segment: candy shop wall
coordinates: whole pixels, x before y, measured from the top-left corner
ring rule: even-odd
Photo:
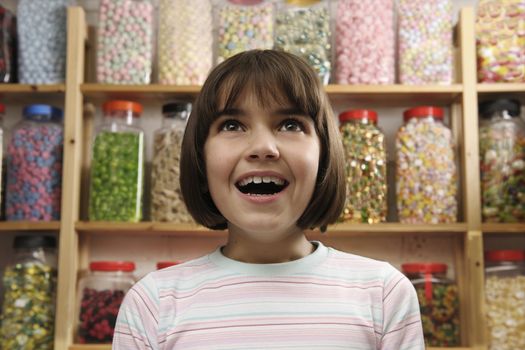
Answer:
[[[91,260],[133,260],[137,266],[136,276],[140,277],[155,268],[155,263],[162,260],[185,260],[199,256],[214,249],[223,242],[222,238],[212,239],[206,238],[202,240],[166,237],[157,234],[149,239],[139,236],[113,235],[106,237],[102,235],[93,236],[90,241]],[[360,237],[356,239],[332,239],[328,231],[325,243],[340,249],[375,258],[388,261],[399,268],[403,262],[420,260],[445,262],[450,266],[449,277],[454,278],[454,263],[453,238],[445,237],[406,236],[378,237]],[[364,108],[377,110],[379,117],[379,126],[386,135],[389,164],[389,189],[395,189],[393,179],[394,142],[396,132],[402,123],[402,114],[404,110],[413,106],[386,108],[377,108],[373,105],[350,104],[341,99],[335,100],[333,106],[336,115],[347,109]],[[143,103],[144,111],[141,121],[141,127],[146,131],[146,148],[147,166],[149,170],[152,154],[152,132],[161,126],[161,103],[148,101],[137,101]],[[525,247],[525,237],[506,237],[497,239],[489,237],[485,240],[486,248],[499,249],[509,249],[515,247]],[[4,123],[8,134],[13,125],[20,121],[22,104],[15,101],[10,103]],[[4,266],[10,258],[13,235],[0,235],[0,267]],[[97,0],[77,0],[77,3],[85,8],[89,25],[95,26],[98,4]],[[456,17],[460,8],[467,5],[475,6],[478,1],[472,0],[453,0]],[[396,221],[394,193],[389,193],[389,221]],[[144,214],[145,220],[149,219],[148,205],[149,201],[149,187],[146,185],[145,194],[146,209]],[[96,123],[102,118],[100,107],[104,100],[98,100],[96,104]],[[64,103],[59,99],[55,101],[44,100],[33,102],[53,103],[62,108]],[[16,8],[16,0],[0,2],[10,8]],[[94,77],[87,77],[88,82],[94,82]],[[86,219],[86,213],[82,212],[81,218]],[[446,121],[450,111],[446,111]],[[146,177],[146,184],[150,178]]]

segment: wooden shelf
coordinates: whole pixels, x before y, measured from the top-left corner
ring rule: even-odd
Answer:
[[[0,96],[9,95],[19,94],[52,93],[65,93],[65,84],[40,85],[16,84],[0,84]]]
[[[426,102],[433,102],[431,104],[448,105],[455,101],[461,96],[464,87],[460,84],[446,85],[438,85],[413,86],[405,85],[327,85],[325,89],[331,99],[343,98],[347,101],[364,102],[369,103],[373,102],[390,105],[401,105],[420,104]],[[91,83],[81,84],[81,91],[87,97],[96,99],[119,98],[134,98],[142,100],[162,100],[175,97],[193,99],[200,92],[201,86],[196,85],[188,86],[178,86],[154,84],[148,85],[112,85]]]
[[[489,233],[490,234],[525,234],[525,223],[484,223],[481,228],[483,233],[485,234]]]
[[[81,91],[85,97],[97,99],[120,98],[147,100],[163,100],[175,97],[193,99],[200,92],[201,86],[194,85],[188,86],[179,86],[155,84],[147,85],[124,85],[108,84],[86,83],[81,85]]]
[[[477,91],[480,93],[501,93],[518,92],[525,93],[525,84],[521,83],[478,83],[477,86]]]
[[[5,222],[0,222],[0,231],[41,231],[60,230],[60,222],[58,221],[36,222],[34,221],[15,221],[9,222],[3,221]]]
[[[418,224],[383,223],[370,225],[366,224],[354,224],[343,223],[330,226],[325,234],[318,231],[309,231],[307,235],[310,239],[327,238],[340,238],[360,236],[381,235],[431,234],[448,234],[453,235],[464,234],[467,230],[467,224],[463,223],[434,225]],[[145,235],[158,234],[179,237],[194,237],[209,238],[226,237],[226,232],[209,230],[201,226],[189,224],[180,224],[149,222],[130,223],[112,222],[77,222],[75,228],[78,232],[86,234],[128,234]]]

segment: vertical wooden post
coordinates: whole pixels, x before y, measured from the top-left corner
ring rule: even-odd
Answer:
[[[464,175],[463,187],[465,190],[464,211],[468,229],[465,242],[465,256],[466,262],[465,271],[469,297],[468,328],[466,332],[468,339],[468,344],[472,347],[482,349],[486,347],[485,333],[484,288],[483,241],[481,230],[481,208],[480,185],[479,156],[478,121],[477,72],[475,25],[475,13],[474,8],[468,7],[461,10],[460,17],[460,38],[463,93],[463,119],[464,143],[461,168]]]
[[[78,239],[75,229],[75,223],[78,219],[79,212],[80,194],[82,134],[82,110],[83,98],[80,88],[84,78],[84,46],[86,38],[86,28],[85,15],[83,9],[79,7],[69,7],[67,15],[67,60],[65,102],[63,174],[61,210],[60,240],[59,247],[57,305],[55,324],[55,350],[67,350],[72,343],[76,304],[76,285],[78,258]]]

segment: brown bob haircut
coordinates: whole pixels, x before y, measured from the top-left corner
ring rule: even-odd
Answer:
[[[183,197],[187,208],[197,223],[212,229],[227,229],[227,220],[219,211],[215,205],[208,190],[204,152],[204,146],[209,133],[210,126],[219,115],[220,110],[232,108],[243,93],[250,92],[256,96],[259,104],[263,105],[267,100],[282,104],[290,104],[312,118],[321,146],[316,186],[307,208],[297,222],[297,226],[302,229],[320,227],[323,232],[327,225],[336,222],[344,206],[345,198],[345,180],[343,150],[340,136],[328,98],[321,83],[313,69],[299,57],[285,52],[272,50],[252,50],[237,54],[223,62],[211,71],[195,102],[187,125],[182,144],[180,168],[180,184]]]

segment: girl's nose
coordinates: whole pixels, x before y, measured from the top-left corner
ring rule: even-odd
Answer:
[[[275,138],[275,137],[271,131],[267,130],[262,131],[258,130],[253,133],[249,146],[247,153],[249,160],[273,160],[279,158],[279,152]]]

